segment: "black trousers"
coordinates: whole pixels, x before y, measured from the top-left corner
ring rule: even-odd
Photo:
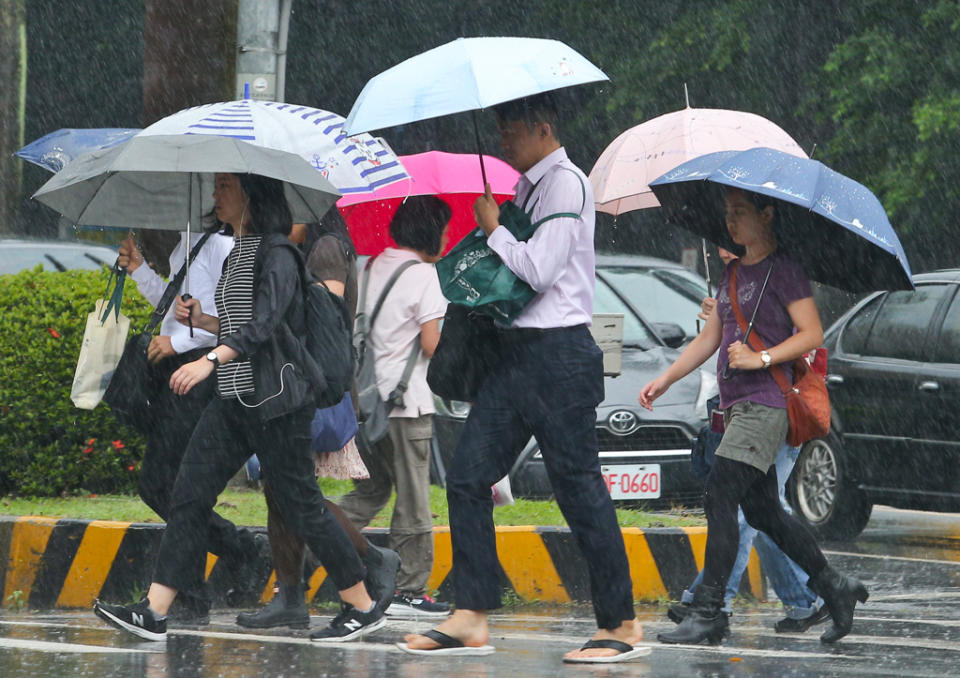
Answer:
[[[812,533],[794,517],[786,512],[780,504],[775,465],[765,473],[748,464],[717,456],[707,479],[705,498],[705,508],[708,524],[703,583],[724,590],[735,561],[739,542],[737,507],[742,508],[747,522],[753,527],[767,534],[787,556],[795,562],[810,576],[816,575],[828,564]]]
[[[508,472],[532,434],[539,444],[555,496],[587,564],[595,614],[599,628],[612,629],[634,618],[632,584],[622,535],[611,498],[600,472],[596,431],[596,407],[603,398],[602,354],[585,326],[544,331],[508,330],[503,331],[504,358],[485,380],[472,407],[446,478],[453,552],[453,574],[457,608],[479,610],[495,609],[501,605],[491,486]]]
[[[141,465],[138,492],[143,501],[165,521],[169,519],[171,497],[176,477],[192,434],[205,408],[214,396],[215,380],[211,378],[200,383],[183,396],[177,395],[169,387],[170,376],[181,366],[204,355],[209,349],[201,348],[163,360],[153,367],[154,377],[161,382],[159,399],[152,407],[153,431],[148,438],[146,450]],[[238,529],[233,523],[211,511],[206,534],[207,550],[222,558],[238,561],[253,552],[253,538],[249,531]]]
[[[204,573],[203,555],[207,548],[207,528],[218,496],[252,453],[257,452],[265,480],[271,485],[277,505],[286,524],[320,559],[338,590],[349,588],[362,580],[367,574],[349,538],[326,507],[314,474],[314,462],[310,447],[310,426],[315,408],[311,405],[264,423],[260,422],[255,409],[245,407],[235,400],[225,400],[215,397],[206,407],[190,439],[172,491],[169,515],[152,581],[180,590],[191,590],[202,584]]]

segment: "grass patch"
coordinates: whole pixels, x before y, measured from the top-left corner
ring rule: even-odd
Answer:
[[[59,498],[29,498],[8,496],[0,498],[0,514],[13,515],[31,515],[89,520],[112,520],[128,522],[161,522],[157,515],[135,495],[90,495]],[[224,518],[242,526],[265,526],[268,513],[260,490],[230,487],[220,496],[216,509]],[[495,524],[505,526],[527,525],[548,526],[565,526],[566,522],[554,501],[535,501],[518,499],[514,505],[496,508],[494,512]],[[680,508],[665,512],[652,513],[640,510],[622,508],[617,510],[618,520],[622,527],[673,527],[705,525],[703,517]],[[445,490],[432,485],[430,499],[435,525],[449,525]],[[325,495],[335,502],[352,488],[351,481],[320,479],[320,486]],[[392,499],[371,523],[371,527],[389,527],[394,504]]]

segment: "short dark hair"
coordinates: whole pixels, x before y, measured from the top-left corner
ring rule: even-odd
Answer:
[[[401,203],[390,222],[389,231],[390,235],[399,246],[406,247],[434,256],[440,253],[443,233],[452,217],[452,210],[446,202],[436,196],[410,196]]]
[[[249,199],[250,221],[249,227],[252,232],[261,234],[276,233],[288,236],[292,229],[292,214],[285,196],[283,181],[255,174],[237,174],[243,191]]]
[[[554,138],[559,141],[559,116],[556,98],[551,92],[544,92],[539,94],[505,102],[494,107],[494,112],[499,120],[504,122],[523,121],[530,130],[538,123],[544,123],[549,124]]]

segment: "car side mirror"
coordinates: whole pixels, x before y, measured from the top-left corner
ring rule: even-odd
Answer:
[[[682,327],[678,323],[664,322],[657,322],[652,325],[661,339],[668,347],[677,348],[681,346],[686,340],[686,335]]]

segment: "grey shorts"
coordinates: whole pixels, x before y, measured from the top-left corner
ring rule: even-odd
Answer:
[[[775,462],[778,452],[784,444],[789,424],[787,410],[750,402],[739,402],[724,410],[725,433],[715,455],[752,465],[765,473]]]

